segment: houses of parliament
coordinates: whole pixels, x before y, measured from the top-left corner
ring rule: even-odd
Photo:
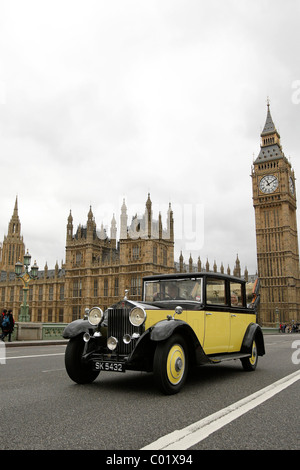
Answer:
[[[125,199],[121,207],[120,220],[120,235],[117,241],[117,225],[114,214],[111,221],[110,237],[102,226],[98,231],[91,206],[88,212],[86,223],[74,229],[71,211],[67,219],[65,263],[50,270],[46,264],[43,270],[39,270],[37,279],[29,284],[28,302],[31,322],[43,322],[66,323],[82,317],[85,308],[97,305],[104,309],[118,301],[128,288],[131,300],[140,300],[142,293],[142,278],[147,275],[177,272],[217,271],[216,261],[211,268],[208,261],[203,266],[199,257],[195,264],[191,257],[186,265],[181,254],[178,263],[174,259],[174,221],[171,203],[167,212],[167,225],[163,227],[161,213],[157,221],[153,219],[151,199],[149,193],[145,205],[145,212],[141,217],[134,216],[129,224]],[[259,324],[272,326],[279,320],[285,322],[300,321],[300,286],[298,240],[296,217],[296,199],[295,176],[290,163],[283,153],[279,134],[272,119],[268,102],[266,123],[261,134],[261,149],[252,167],[253,203],[255,214],[257,252],[257,275],[260,280],[260,301],[258,317]],[[8,232],[0,246],[0,308],[11,308],[17,321],[23,299],[23,286],[15,274],[15,265],[25,255],[25,245],[21,231],[21,224],[18,212],[18,201],[16,197],[14,209],[8,227]],[[250,281],[246,270],[242,275],[238,256],[233,271],[228,267],[226,272]],[[254,282],[248,282],[249,291]],[[222,263],[219,271],[225,272]]]
[[[67,219],[65,263],[50,270],[46,264],[43,270],[39,270],[37,279],[30,283],[28,299],[31,321],[50,322],[69,322],[82,316],[85,308],[94,305],[99,305],[104,309],[119,300],[127,289],[132,300],[140,300],[142,293],[142,278],[147,275],[177,272],[211,270],[208,261],[203,267],[199,257],[196,265],[190,257],[186,265],[181,253],[178,263],[174,261],[174,227],[173,212],[170,203],[167,215],[167,227],[163,227],[161,213],[158,220],[152,220],[152,202],[149,194],[145,206],[145,213],[142,217],[134,216],[129,225],[126,204],[123,200],[120,218],[120,237],[117,241],[117,225],[114,215],[112,218],[109,238],[103,226],[98,231],[91,206],[88,212],[86,224],[80,225],[74,230],[71,211]],[[15,275],[15,265],[18,260],[22,260],[25,253],[25,246],[21,232],[21,224],[18,212],[18,201],[16,197],[14,209],[0,252],[0,303],[7,308],[12,308],[17,320],[23,296],[23,287]],[[240,264],[237,257],[233,274],[240,276]],[[217,271],[216,262],[211,269]]]

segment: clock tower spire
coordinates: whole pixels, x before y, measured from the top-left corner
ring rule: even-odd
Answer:
[[[253,164],[252,177],[253,202],[255,213],[258,274],[261,282],[261,297],[259,316],[259,321],[265,324],[275,325],[278,321],[289,323],[299,320],[300,310],[300,290],[299,257],[296,212],[295,176],[291,164],[285,156],[280,141],[280,136],[273,121],[270,110],[270,103],[268,99],[267,104],[267,117],[261,136],[261,146],[259,154]]]
[[[280,141],[280,135],[276,128],[271,115],[270,108],[270,102],[268,98],[267,103],[267,116],[264,128],[261,134],[261,150],[258,157],[260,159],[266,157],[283,156],[282,149]]]

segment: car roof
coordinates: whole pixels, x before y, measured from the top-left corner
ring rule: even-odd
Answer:
[[[184,279],[205,278],[203,277],[210,278],[214,278],[228,280],[241,283],[245,283],[245,280],[237,277],[226,274],[210,272],[195,272],[191,273],[180,273],[164,274],[152,275],[143,277],[143,281],[153,281],[158,280],[156,281],[169,280]]]

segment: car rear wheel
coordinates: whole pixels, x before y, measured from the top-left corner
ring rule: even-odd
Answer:
[[[185,340],[179,335],[174,335],[165,341],[158,343],[155,352],[153,366],[154,377],[157,384],[164,394],[174,394],[179,392],[185,383],[188,369],[188,354]]]
[[[70,378],[75,382],[79,384],[84,384],[93,382],[97,377],[99,375],[99,371],[93,371],[91,363],[86,363],[82,362],[82,356],[85,343],[84,342],[81,336],[79,336],[70,339],[67,345],[65,355],[65,364],[66,370]]]
[[[256,369],[257,364],[258,360],[258,355],[257,346],[255,341],[254,339],[252,343],[251,356],[246,358],[241,359],[242,365],[245,371],[252,371]]]

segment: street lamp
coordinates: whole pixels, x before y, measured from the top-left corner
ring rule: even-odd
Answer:
[[[29,273],[29,269],[31,257],[27,249],[27,253],[24,256],[24,260],[23,264],[19,260],[15,265],[15,273],[17,277],[22,281],[23,285],[23,304],[21,304],[21,309],[19,317],[19,322],[30,322],[29,307],[27,303],[27,298],[28,286],[31,281],[37,278],[38,272],[38,267],[35,260],[35,264],[31,267],[31,271]],[[24,265],[26,271],[23,271],[23,265]]]

